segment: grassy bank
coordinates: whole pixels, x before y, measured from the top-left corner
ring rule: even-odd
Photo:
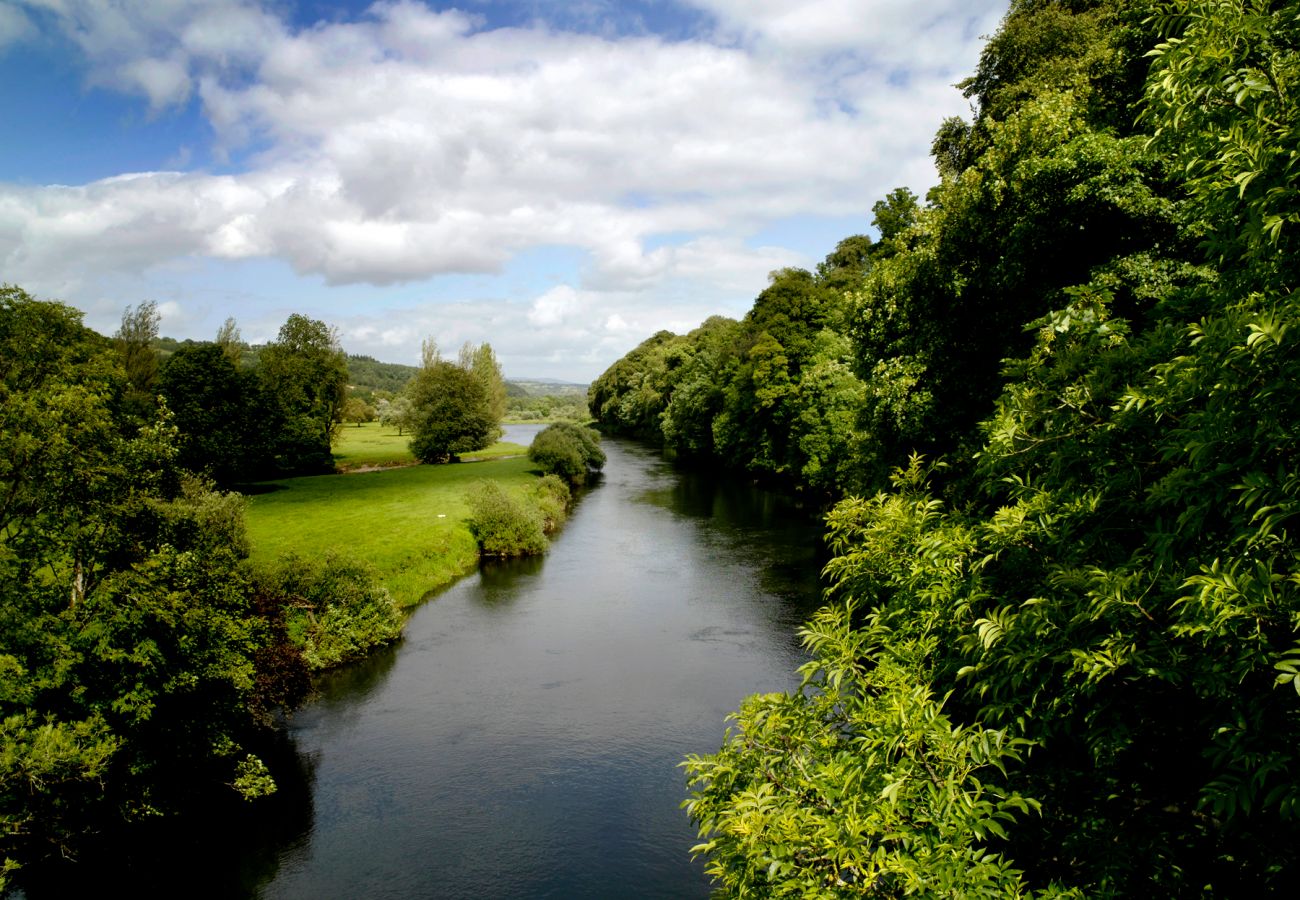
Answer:
[[[413,465],[416,461],[409,449],[410,431],[399,434],[395,427],[384,426],[376,422],[342,426],[332,448],[338,469],[348,471],[362,468]],[[518,444],[499,442],[483,450],[466,454],[461,458],[467,461],[492,459],[525,454],[528,448]]]
[[[275,482],[276,490],[248,498],[247,524],[255,561],[271,561],[290,551],[313,557],[332,549],[371,563],[397,602],[406,608],[415,604],[430,590],[447,583],[475,566],[477,546],[464,521],[469,512],[463,496],[472,482],[490,477],[509,489],[521,490],[537,483],[533,465],[525,456],[480,462],[435,466],[412,466],[365,473],[294,478]],[[344,430],[365,432],[365,428]]]

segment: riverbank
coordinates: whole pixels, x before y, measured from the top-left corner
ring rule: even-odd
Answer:
[[[486,479],[497,481],[509,490],[523,491],[536,483],[536,469],[524,455],[480,461],[474,465],[400,466],[343,477],[334,475],[289,478],[267,484],[269,491],[249,497],[245,516],[254,563],[269,563],[289,553],[318,558],[331,551],[365,561],[374,567],[380,581],[402,608],[415,607],[430,591],[445,586],[476,567],[479,549],[466,523],[469,511],[464,494],[475,481]]]

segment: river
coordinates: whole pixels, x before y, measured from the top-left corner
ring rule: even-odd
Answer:
[[[290,720],[286,746],[300,777],[255,825],[215,843],[191,839],[177,854],[193,853],[186,894],[286,898],[689,898],[709,895],[702,862],[688,856],[696,834],[680,805],[686,796],[681,760],[689,753],[715,751],[723,738],[726,716],[749,693],[790,689],[802,657],[794,631],[818,604],[817,524],[782,496],[714,475],[683,473],[640,444],[606,439],[608,462],[603,478],[585,494],[546,557],[485,567],[440,593],[414,612],[398,645],[322,679],[319,697]],[[515,430],[506,438],[528,443],[529,432]]]

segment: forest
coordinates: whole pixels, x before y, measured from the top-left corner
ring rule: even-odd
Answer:
[[[742,321],[713,317],[688,334],[655,333],[590,386],[590,409],[603,428],[656,442],[684,459],[738,469],[816,498],[827,507],[827,604],[800,632],[809,656],[798,692],[750,696],[738,709],[722,749],[686,759],[700,854],[724,896],[1152,896],[1281,894],[1300,881],[1300,573],[1296,542],[1299,355],[1295,347],[1300,115],[1300,5],[1293,2],[1017,0],[962,88],[973,118],[943,121],[932,144],[940,181],[923,199],[900,187],[874,205],[876,237],[849,236],[813,270],[778,270]]]

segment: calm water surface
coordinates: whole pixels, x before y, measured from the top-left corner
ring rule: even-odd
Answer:
[[[715,751],[723,737],[725,716],[750,692],[790,689],[801,657],[794,631],[818,603],[816,524],[780,496],[709,476],[684,474],[639,445],[607,439],[607,474],[583,499],[545,558],[487,567],[441,593],[414,614],[399,645],[323,680],[320,698],[292,718],[288,738],[301,781],[241,846],[191,847],[197,872],[212,872],[211,892],[270,898],[669,898],[706,897],[709,890],[702,863],[688,858],[696,834],[679,805],[686,795],[680,762],[687,753]],[[527,444],[529,429],[506,436]]]

